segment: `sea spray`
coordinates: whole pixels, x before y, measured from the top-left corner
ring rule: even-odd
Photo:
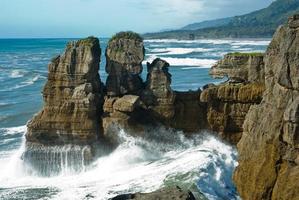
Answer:
[[[116,129],[115,135],[118,139],[119,145],[110,153],[98,154],[98,157],[88,165],[81,154],[89,150],[82,147],[74,146],[52,147],[41,149],[42,153],[38,151],[34,151],[24,155],[22,161],[22,154],[25,150],[24,145],[11,158],[12,162],[1,162],[1,165],[10,168],[10,174],[4,178],[0,178],[0,188],[8,188],[0,191],[0,199],[8,199],[13,195],[17,196],[21,193],[25,199],[34,199],[36,195],[44,194],[43,198],[50,199],[83,199],[87,196],[92,196],[97,199],[104,200],[120,194],[140,192],[149,192],[162,188],[160,187],[176,185],[202,193],[210,199],[220,200],[221,199],[238,199],[230,176],[236,164],[236,152],[234,148],[225,144],[206,133],[199,133],[193,136],[186,137],[181,132],[159,127],[146,130],[142,136],[132,136],[121,129]],[[28,163],[23,161],[26,156],[36,161],[37,156],[43,163],[32,168],[31,167],[37,163]],[[44,163],[44,155],[47,155],[50,160]],[[76,162],[67,161],[71,158]]]
[[[86,166],[90,164],[93,158],[91,147],[87,145],[82,146],[78,145],[59,145],[51,146],[28,143],[27,142],[25,151],[21,158],[24,160],[24,165],[26,173],[31,175],[40,176],[44,176],[48,177],[60,175],[69,175],[79,173],[85,170]]]

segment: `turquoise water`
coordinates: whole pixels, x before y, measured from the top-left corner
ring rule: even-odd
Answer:
[[[23,149],[24,135],[26,131],[25,123],[42,108],[41,91],[47,78],[47,66],[51,58],[63,52],[65,46],[71,39],[0,39],[0,199],[89,199],[85,196],[91,194],[99,199],[106,199],[110,196],[124,192],[133,191],[151,191],[162,185],[165,180],[172,180],[175,176],[187,177],[195,182],[202,192],[211,199],[237,199],[236,193],[230,177],[236,164],[236,150],[211,137],[203,138],[185,138],[179,133],[174,134],[177,145],[171,147],[165,152],[158,147],[165,145],[159,143],[156,151],[154,155],[150,149],[153,142],[132,138],[123,133],[124,143],[116,151],[106,158],[100,158],[92,169],[84,171],[80,174],[64,175],[60,177],[42,178],[29,175],[21,172],[22,166],[21,157]],[[161,57],[171,64],[170,71],[172,75],[172,85],[173,89],[182,91],[187,90],[195,90],[211,82],[217,83],[218,81],[211,78],[208,74],[209,68],[226,53],[238,51],[265,51],[269,40],[203,40],[189,41],[167,40],[145,40],[146,56],[142,77],[146,78],[146,61],[150,62],[157,57]],[[104,52],[108,39],[100,39],[102,50],[102,60],[100,70],[100,75],[103,82],[106,80]],[[106,172],[100,177],[101,171]],[[126,174],[131,174],[131,177],[126,177]],[[113,168],[120,164],[120,168]],[[110,173],[109,178],[104,175]],[[119,174],[115,178],[112,174]],[[153,181],[153,172],[156,177]],[[122,187],[118,184],[122,183]]]

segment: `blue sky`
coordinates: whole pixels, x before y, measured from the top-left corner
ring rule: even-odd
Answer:
[[[119,31],[126,30],[131,30],[142,33],[147,32],[153,32],[165,29],[176,28],[181,27],[190,23],[197,22],[204,20],[239,15],[268,6],[274,0],[0,0],[0,38],[28,37],[32,38],[39,37],[84,37],[89,35],[102,36],[109,36]]]

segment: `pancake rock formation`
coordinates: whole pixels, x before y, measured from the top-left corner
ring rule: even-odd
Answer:
[[[169,64],[165,61],[159,58],[148,64],[148,73],[146,82],[144,84],[144,89],[137,95],[133,93],[122,96],[112,97],[108,95],[105,97],[103,121],[104,134],[107,136],[109,134],[115,132],[115,126],[125,129],[133,134],[145,134],[147,128],[155,127],[161,125],[169,128],[173,128],[185,131],[186,132],[195,132],[201,130],[206,123],[205,116],[205,109],[201,104],[199,99],[201,91],[189,92],[177,92],[172,90],[171,86],[171,75],[168,71]],[[189,120],[190,115],[194,117],[194,120]]]
[[[138,34],[131,32],[121,32],[112,37],[108,44],[106,51],[106,72],[108,73],[108,77],[106,82],[107,92],[107,96],[119,96],[127,94],[138,94],[143,87],[142,82],[140,75],[143,69],[142,66],[142,60],[143,62],[145,52],[142,38]]]
[[[237,53],[230,53],[224,56],[224,58],[217,62],[217,64],[212,67],[210,71],[210,75],[215,78],[220,78],[227,77],[233,81],[240,82],[256,82],[263,83],[264,81],[264,54],[260,53],[241,53],[235,52]]]
[[[228,77],[229,80],[216,86],[212,84],[205,86],[203,91],[201,94],[201,102],[206,102],[207,112],[206,118],[207,118],[208,128],[218,133],[220,137],[234,144],[237,144],[242,135],[245,118],[251,106],[261,103],[263,93],[265,89],[264,82],[264,60],[263,62],[264,55],[260,53],[231,53],[224,56],[224,58],[211,68],[210,73],[213,77],[218,78]]]
[[[239,158],[239,165],[234,174],[234,180],[241,197],[245,200],[259,199],[286,200],[299,200],[299,96],[299,16],[297,15],[290,18],[288,24],[280,27],[275,34],[273,39],[269,46],[265,56],[265,90],[261,104],[252,106],[248,113],[243,127],[244,129],[242,137],[238,144]]]
[[[28,131],[26,135],[27,143],[32,142],[43,144],[87,144],[96,140],[101,133],[101,126],[100,122],[101,110],[101,104],[103,96],[102,91],[103,90],[98,72],[101,52],[98,38],[88,37],[90,38],[68,43],[65,52],[51,61],[48,68],[49,72],[47,82],[44,87],[43,92],[44,105],[43,109],[28,122]]]
[[[227,82],[216,86],[212,85],[207,86],[203,91],[200,98],[202,102],[206,102],[207,110],[207,115],[206,115],[209,128],[210,129],[218,133],[220,137],[228,141],[233,144],[236,144],[240,139],[242,135],[243,129],[243,124],[245,120],[246,115],[252,105],[260,104],[264,90],[264,84],[258,83],[231,83]]]

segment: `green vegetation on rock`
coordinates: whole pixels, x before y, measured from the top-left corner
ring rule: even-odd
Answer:
[[[93,36],[91,36],[87,37],[88,38],[78,40],[78,44],[81,45],[79,44],[86,45],[93,45],[94,43],[98,43],[99,40],[97,40],[99,39]]]
[[[136,40],[142,42],[143,40],[143,38],[137,33],[131,31],[128,31],[124,32],[120,32],[116,34],[113,36],[112,37],[109,42],[114,41],[112,40],[125,39],[129,39]]]
[[[260,52],[244,52],[246,53],[238,52],[232,52],[234,53],[229,53],[226,55],[231,56],[249,56],[247,57],[252,56],[258,56],[256,57],[260,56],[263,56],[264,54]]]

